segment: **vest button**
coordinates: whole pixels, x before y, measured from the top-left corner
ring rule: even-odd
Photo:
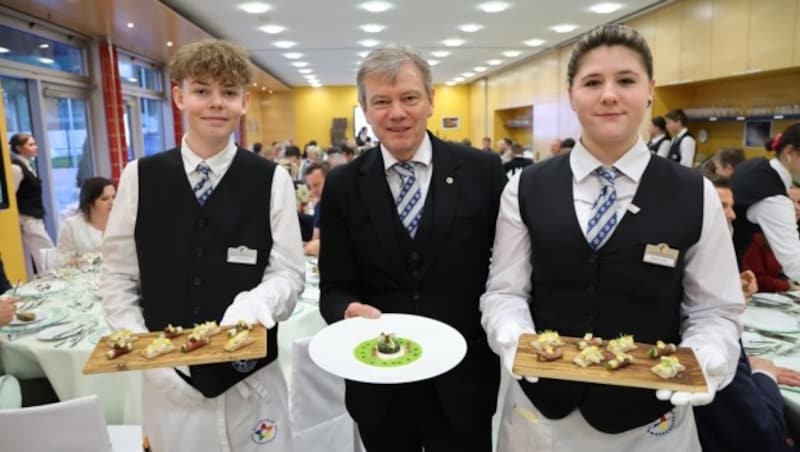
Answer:
[[[588,259],[588,263],[593,264],[597,262],[597,254],[591,254]]]
[[[202,284],[202,280],[199,276],[195,276],[192,281],[192,284],[195,286],[199,286]]]
[[[420,257],[419,253],[415,252],[411,252],[409,255],[409,263],[414,264],[419,262],[420,258]]]
[[[198,230],[203,230],[206,228],[207,224],[207,220],[204,218],[199,218],[197,221],[197,226]]]
[[[414,301],[418,301],[421,299],[421,295],[419,292],[415,291],[412,294],[412,300]]]
[[[419,279],[421,275],[420,271],[415,269],[411,271],[411,277],[415,280],[419,280]]]
[[[193,315],[198,316],[199,316],[201,312],[201,308],[199,306],[195,306],[192,310]]]
[[[196,248],[195,256],[197,257],[202,257],[204,254],[204,249],[200,247]]]
[[[594,293],[595,289],[595,286],[592,284],[591,284],[587,286],[587,293]]]

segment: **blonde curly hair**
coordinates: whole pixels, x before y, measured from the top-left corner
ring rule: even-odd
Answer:
[[[182,46],[176,53],[170,63],[169,67],[173,81],[179,84],[188,78],[202,80],[211,79],[224,84],[230,84],[238,86],[245,86],[251,83],[254,76],[253,68],[247,51],[243,46],[228,41],[212,39],[205,39]]]

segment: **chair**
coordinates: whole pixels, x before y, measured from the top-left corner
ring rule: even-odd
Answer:
[[[47,405],[16,409],[0,410],[0,449],[10,451],[41,452],[111,452],[111,444],[106,427],[102,402],[96,395],[85,397]]]
[[[39,250],[40,257],[39,262],[43,268],[37,269],[39,275],[55,269],[58,267],[58,257],[57,248],[43,248]]]
[[[354,424],[346,410],[344,400],[344,380],[321,369],[310,358],[308,349],[311,337],[294,340],[292,351],[292,375],[290,395],[290,416],[295,450],[306,452],[353,451],[357,452],[364,450]]]
[[[0,378],[0,410],[20,408],[21,406],[21,390],[20,385],[16,378],[10,375],[2,375]]]

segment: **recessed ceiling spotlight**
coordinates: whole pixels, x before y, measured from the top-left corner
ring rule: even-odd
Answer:
[[[464,81],[464,78],[462,77],[455,77],[453,80],[456,82],[460,82]]]
[[[270,10],[271,6],[267,4],[260,2],[248,2],[237,5],[237,8],[246,12],[250,14],[259,14],[264,13]]]
[[[487,13],[494,13],[501,12],[509,8],[510,4],[505,2],[499,1],[490,1],[488,2],[482,3],[478,5],[479,9]]]
[[[136,83],[138,82],[138,78],[134,77],[130,77],[129,76],[128,81],[132,83]]]
[[[457,47],[463,45],[465,42],[465,40],[457,38],[450,38],[452,39],[447,39],[441,42],[446,46],[451,47]]]
[[[382,31],[386,28],[384,25],[376,24],[366,24],[359,27],[362,31],[369,33],[378,33]]]
[[[265,89],[267,88],[262,86],[261,90],[263,91],[267,90]]]
[[[318,77],[316,75],[312,74],[307,74],[309,75],[304,75],[304,79],[305,78],[308,80],[316,80]]]
[[[172,47],[174,45],[172,41],[167,41],[166,44],[167,47]]]
[[[519,56],[521,53],[520,51],[512,50],[508,50],[510,51],[506,51],[502,52],[503,55],[507,57],[512,58]]]
[[[497,66],[501,64],[502,64],[502,60],[497,59],[487,60],[487,64],[491,66]]]
[[[623,5],[616,3],[605,2],[603,3],[599,3],[592,6],[588,9],[591,11],[598,14],[607,14],[612,13],[620,9]]]
[[[371,39],[360,40],[359,43],[360,45],[366,47],[374,47],[381,43],[377,40]]]
[[[312,81],[311,86],[315,88],[319,88],[322,87],[322,84],[318,82],[313,82]]]
[[[447,81],[445,84],[448,86],[454,86],[456,83],[453,81]]]
[[[38,60],[43,63],[46,64],[53,64],[54,62],[54,60],[50,58],[44,57],[39,57]]]
[[[558,33],[568,33],[574,31],[577,27],[577,25],[571,24],[561,24],[550,27],[550,29]]]
[[[270,34],[277,34],[282,32],[286,30],[286,27],[279,25],[273,24],[269,24],[271,25],[266,25],[259,27],[259,30],[265,33]]]
[[[51,46],[47,43],[43,43],[39,45],[39,48],[44,49],[46,49],[50,47]]]
[[[4,47],[0,47],[0,54],[7,53],[11,52],[10,51],[9,49]]]
[[[357,55],[362,58],[365,58],[369,53],[369,51],[360,51],[362,52],[358,52]]]
[[[525,45],[531,47],[537,47],[542,45],[546,42],[545,41],[541,39],[531,39],[523,42]]]
[[[393,4],[383,1],[369,1],[359,5],[360,8],[369,12],[376,13],[380,13],[392,8]]]
[[[298,68],[302,68],[308,66],[309,64],[308,62],[300,61],[290,63],[294,66]]]
[[[439,64],[439,61],[437,60],[428,59],[427,61],[430,66],[434,66]]]
[[[482,29],[484,27],[483,26],[479,24],[469,23],[467,24],[463,24],[458,26],[459,29],[464,32],[471,33],[476,32]]]
[[[273,90],[269,90],[268,93],[271,94],[273,93]]]
[[[465,72],[461,74],[462,76],[467,78],[471,77],[475,75],[475,73],[471,72]]]
[[[133,22],[129,22],[128,24],[127,22],[127,28],[130,28],[131,29],[135,27],[135,24]]]
[[[303,68],[305,69],[300,69],[297,71],[301,74],[309,74],[314,71],[311,70],[313,69],[307,68]]]
[[[431,55],[438,58],[443,58],[448,56],[452,53],[449,51],[435,51],[431,52]]]
[[[303,54],[298,52],[291,52],[287,53],[284,53],[284,56],[288,59],[298,59],[303,57]]]
[[[280,48],[290,48],[296,45],[296,42],[290,41],[283,40],[279,41],[274,41],[273,45]]]
[[[257,87],[259,85],[255,82],[251,85],[253,85],[253,87]]]
[[[482,66],[478,66],[473,68],[473,71],[479,73],[484,72],[488,69],[486,67]]]

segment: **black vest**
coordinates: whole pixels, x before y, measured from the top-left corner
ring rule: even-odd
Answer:
[[[521,176],[519,190],[520,215],[529,230],[533,268],[531,312],[537,330],[553,329],[565,336],[583,336],[588,331],[604,338],[613,338],[623,334],[633,334],[638,342],[654,343],[658,340],[680,343],[680,306],[683,296],[682,283],[686,250],[699,240],[703,213],[703,179],[698,173],[658,158],[651,157],[632,202],[641,209],[635,214],[627,212],[606,244],[596,252],[589,247],[575,213],[569,156],[561,156],[526,169]],[[519,382],[527,396],[546,417],[559,420],[578,408],[588,423],[601,432],[618,433],[652,422],[672,408],[670,403],[657,400],[653,390],[542,379],[536,384]],[[645,245],[664,243],[680,251],[676,268],[670,268],[642,262]]]
[[[681,159],[681,155],[680,144],[683,139],[687,137],[694,137],[688,131],[679,137],[672,140],[668,153],[667,158],[680,164]]]
[[[660,139],[654,142],[648,143],[648,147],[652,155],[653,154],[657,154],[658,151],[660,147],[663,142],[669,139],[666,135],[663,135]],[[680,161],[680,155],[679,157],[678,161],[679,159]]]
[[[517,156],[509,161],[503,164],[503,168],[506,174],[507,178],[511,179],[515,174],[519,172],[526,167],[531,165],[534,163],[531,159],[519,156]]]
[[[754,204],[769,197],[779,195],[787,196],[787,189],[779,175],[766,158],[757,158],[747,160],[738,165],[731,179],[731,186],[734,198],[734,210],[736,214],[736,218],[733,223],[734,233],[734,244],[737,256],[740,261],[742,256],[752,241],[752,237],[755,232],[760,232],[761,228],[747,219],[746,212]]]
[[[187,178],[179,148],[141,159],[138,164],[139,180],[139,200],[135,230],[136,249],[139,263],[143,312],[147,328],[152,331],[162,330],[168,324],[187,326],[210,320],[220,321],[225,311],[239,292],[253,288],[261,282],[273,243],[269,219],[271,190],[275,164],[245,150],[238,149],[230,167],[203,206],[198,203]],[[207,397],[216,397],[241,380],[277,358],[277,325],[267,333],[267,356],[257,361],[192,366],[190,383]],[[257,265],[227,263],[228,248],[241,246],[258,251]]]
[[[20,214],[38,218],[44,218],[44,210],[42,196],[41,180],[28,168],[28,166],[12,153],[11,158],[11,163],[17,166],[22,170],[23,178],[16,193],[18,209]]]

